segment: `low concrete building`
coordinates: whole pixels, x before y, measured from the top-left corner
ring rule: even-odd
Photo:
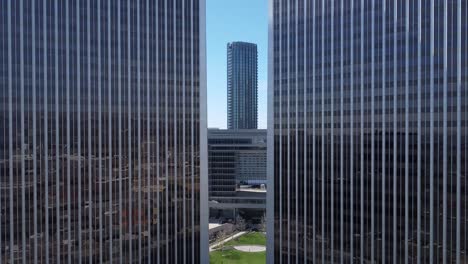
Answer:
[[[266,139],[266,130],[231,130],[209,129],[208,134],[208,156],[209,178],[209,196],[210,218],[225,220],[234,219],[239,215],[249,221],[258,222],[264,214],[266,207],[266,148],[267,144]]]

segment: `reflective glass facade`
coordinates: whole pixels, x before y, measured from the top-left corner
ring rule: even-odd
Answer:
[[[47,263],[132,263],[200,263],[201,226],[200,181],[206,154],[203,150],[203,128],[206,124],[205,99],[204,0],[198,0],[117,0],[77,0],[63,1],[41,0],[0,1],[0,229],[0,262]]]
[[[234,197],[239,185],[258,185],[266,183],[266,130],[230,130],[208,129],[208,146],[209,200],[217,200],[218,197]]]
[[[468,183],[467,179],[468,113],[468,1],[460,0],[314,0],[270,0],[269,101],[269,166],[273,167],[268,189],[273,185],[272,199],[267,199],[269,212],[268,243],[268,263],[466,263],[468,259]]]
[[[227,44],[227,111],[228,115],[227,120],[227,125],[228,129],[257,129],[258,105],[258,86],[257,45],[252,43],[240,42],[232,42]]]
[[[254,218],[261,218],[265,211],[266,205],[266,189],[260,187],[266,183],[267,147],[266,138],[267,134],[265,129],[246,129],[242,130],[208,129],[208,167],[209,199],[210,218],[218,219],[222,218],[235,220],[238,214],[248,221]]]

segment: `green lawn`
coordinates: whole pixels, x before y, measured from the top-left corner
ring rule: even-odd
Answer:
[[[241,236],[224,244],[226,246],[247,245],[266,245],[266,237],[264,233],[260,232],[252,232]]]
[[[253,253],[243,252],[232,249],[233,250],[229,250],[221,251],[221,250],[210,252],[210,264],[266,264],[266,252],[261,252]]]
[[[228,242],[223,245],[228,249],[224,250],[217,250],[210,253],[210,264],[262,264],[266,263],[266,252],[259,252],[253,253],[237,251],[237,250],[231,248],[232,246],[243,245],[266,245],[266,238],[264,233],[258,232],[251,232]]]

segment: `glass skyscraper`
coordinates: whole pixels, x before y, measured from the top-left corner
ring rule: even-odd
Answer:
[[[284,0],[270,0],[269,51],[269,174],[267,207],[268,231],[268,263],[466,263],[468,259],[468,183],[467,179],[468,113],[468,1],[460,0]]]
[[[0,256],[1,263],[82,263],[206,263],[208,258],[207,227],[199,223],[207,222],[207,196],[206,135],[205,0],[72,0],[68,1],[36,0],[0,1]]]
[[[258,105],[258,86],[257,45],[252,43],[240,42],[232,42],[227,44],[227,111],[228,115],[227,120],[227,129],[257,129]]]

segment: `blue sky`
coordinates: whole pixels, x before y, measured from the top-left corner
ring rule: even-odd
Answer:
[[[259,97],[258,104],[258,120],[259,128],[266,128],[267,88],[267,65],[268,31],[268,0],[207,0],[207,64],[208,108],[208,127],[226,128],[226,122],[227,116],[226,111],[226,46],[228,42],[235,41],[244,41],[258,44],[258,93]]]

